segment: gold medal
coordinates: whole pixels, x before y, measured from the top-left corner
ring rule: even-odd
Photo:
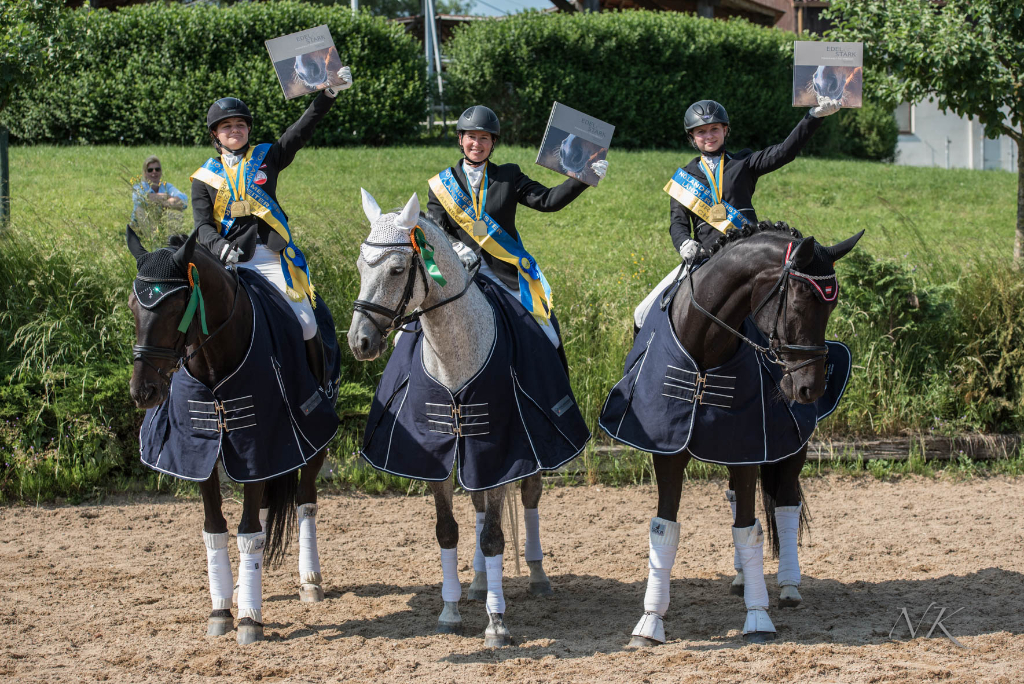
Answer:
[[[485,222],[481,220],[475,220],[472,225],[473,229],[473,237],[485,237],[488,235],[488,231],[487,226]]]
[[[726,220],[728,216],[727,211],[724,205],[719,203],[712,206],[710,213],[710,219],[714,222],[720,222]]]
[[[237,200],[230,205],[231,218],[237,218],[251,215],[251,207],[248,201],[244,200]]]

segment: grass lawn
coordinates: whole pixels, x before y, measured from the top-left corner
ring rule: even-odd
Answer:
[[[212,152],[201,148],[33,147],[11,149],[12,228],[4,250],[22,249],[8,254],[1,286],[7,288],[8,308],[0,313],[0,368],[7,376],[15,368],[86,365],[102,361],[128,368],[133,326],[125,303],[135,264],[124,245],[123,230],[131,211],[130,181],[140,175],[143,160],[152,153],[161,157],[165,179],[188,193],[188,177]],[[1007,172],[925,169],[864,162],[800,159],[761,180],[755,202],[759,217],[785,221],[825,243],[833,243],[864,229],[861,248],[878,258],[892,258],[912,268],[913,278],[923,286],[957,282],[964,270],[1006,270],[1012,258],[1017,177]],[[661,189],[674,170],[693,156],[686,152],[611,152],[609,177],[561,212],[546,215],[523,208],[516,219],[526,245],[537,258],[553,288],[555,309],[562,323],[576,394],[592,426],[609,387],[618,379],[631,339],[631,309],[678,261],[668,236],[668,197]],[[309,255],[314,281],[333,310],[341,333],[347,328],[358,287],[354,263],[369,226],[361,211],[359,187],[367,188],[385,210],[402,205],[416,191],[425,205],[428,177],[460,159],[453,147],[309,149],[302,152],[281,178],[278,195],[299,244]],[[359,414],[384,364],[359,365],[347,357],[344,372],[354,416],[338,449],[350,452],[359,438]],[[550,186],[564,178],[533,163],[535,149],[498,147],[494,161],[518,163],[532,178]],[[862,388],[858,401],[856,372],[849,396],[850,411],[892,413],[892,409],[874,407],[873,389]],[[19,272],[25,260],[33,260],[30,287]],[[150,237],[151,247],[176,226],[171,223]],[[873,416],[869,421],[839,418],[854,426],[881,424]],[[908,417],[925,411],[909,402],[901,409]],[[190,231],[191,213],[187,210],[177,226]],[[909,426],[904,415],[886,430]],[[89,383],[81,380],[79,392],[85,398]]]

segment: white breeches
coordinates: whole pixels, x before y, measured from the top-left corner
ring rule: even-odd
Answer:
[[[651,307],[655,305],[661,292],[671,283],[675,280],[679,273],[679,266],[671,270],[655,287],[636,308],[634,312],[634,322],[637,328],[641,328]]]
[[[316,336],[317,326],[312,307],[307,297],[298,302],[293,301],[286,293],[287,286],[281,264],[281,252],[274,252],[264,245],[260,244],[256,246],[252,260],[238,263],[238,268],[247,268],[257,271],[275,285],[284,300],[288,302],[298,319],[302,328],[303,340],[309,340]]]

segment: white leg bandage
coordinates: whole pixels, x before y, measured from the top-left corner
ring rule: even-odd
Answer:
[[[239,552],[238,597],[239,619],[250,618],[258,623],[262,623],[262,577],[263,555],[266,537],[265,533],[238,534],[237,541]]]
[[[525,533],[525,558],[526,562],[543,560],[543,556],[540,539],[539,522],[539,513],[538,509],[524,509]]]
[[[744,597],[747,610],[767,610],[769,604],[763,569],[763,544],[764,538],[760,522],[755,519],[754,525],[746,528],[732,528],[734,543],[740,557],[745,578]]]
[[[297,514],[299,525],[299,563],[300,581],[305,584],[321,584],[321,568],[318,553],[316,533],[316,516],[319,508],[316,503],[304,504],[297,507]]]
[[[803,503],[794,506],[776,507],[775,514],[780,547],[779,552],[779,566],[777,579],[779,587],[788,586],[799,586],[801,577],[798,555],[798,538],[800,514]]]
[[[229,609],[232,607],[233,579],[227,548],[229,535],[225,533],[211,534],[204,531],[203,538],[207,553],[209,582],[213,610]]]
[[[645,611],[664,616],[669,604],[669,587],[671,571],[677,551],[680,529],[679,523],[656,517],[651,519],[649,543],[649,577],[644,602]]]
[[[736,511],[736,496],[734,490],[726,490],[726,496],[730,506],[733,524],[735,523]],[[734,549],[734,569],[738,571],[742,571],[742,565],[740,561],[738,550]]]
[[[461,586],[459,581],[457,563],[457,548],[447,549],[441,548],[440,550],[443,579],[441,594],[444,602],[458,602],[461,597]]]
[[[475,529],[476,535],[476,544],[473,565],[475,571],[480,572],[486,572],[486,566],[480,544],[480,540],[485,518],[485,512],[477,512]]]
[[[641,636],[661,643],[665,642],[663,618],[669,604],[669,590],[671,571],[678,547],[680,527],[678,523],[656,517],[651,519],[649,539],[649,574],[644,603],[645,612],[633,631],[633,636]]]
[[[485,558],[487,578],[487,587],[486,608],[487,614],[504,614],[506,606],[502,588],[503,572],[503,555],[499,555]]]
[[[269,508],[261,508],[259,512],[259,518],[261,529],[265,534],[267,531],[267,521],[269,514]]]

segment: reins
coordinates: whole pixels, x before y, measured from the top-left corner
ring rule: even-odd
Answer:
[[[457,300],[466,294],[472,282],[472,275],[467,276],[465,287],[458,293],[424,309],[417,309],[407,314],[404,313],[412,296],[417,274],[421,276],[425,292],[428,291],[427,271],[422,260],[414,255],[413,265],[408,274],[401,301],[394,310],[367,300],[355,299],[353,309],[367,317],[385,339],[393,331],[414,332],[414,330],[405,327],[430,312],[440,308]],[[391,248],[408,248],[413,246],[411,243],[378,243],[367,240],[362,243],[368,246],[386,249]],[[390,322],[382,327],[370,313],[375,313],[386,317]],[[414,247],[414,252],[420,253]]]
[[[810,279],[820,279],[793,270],[793,262],[790,256],[793,243],[790,243],[780,276],[764,298],[751,314],[753,319],[775,295],[779,295],[779,300],[770,335],[764,335],[768,340],[768,347],[759,345],[723,321],[700,305],[696,300],[692,274],[685,263],[680,268],[680,275],[671,291],[673,294],[685,273],[689,283],[692,303],[697,310],[743,342],[762,354],[769,362],[781,367],[785,376],[820,359],[828,359],[828,345],[800,345],[780,344],[778,337],[778,327],[780,320],[785,324],[788,307],[788,290],[791,277]],[[809,358],[795,365],[788,364],[779,357],[787,354],[808,354]],[[663,297],[663,306],[667,305]]]
[[[234,269],[230,269],[234,277],[234,294],[230,311],[225,321],[188,354],[184,354],[188,333],[195,321],[196,308],[199,309],[201,330],[206,333],[205,309],[197,277],[194,281],[192,275],[193,263],[189,266],[190,302],[179,326],[179,334],[183,339],[181,345],[174,348],[143,345],[132,345],[133,361],[141,361],[152,369],[169,385],[171,381],[171,376],[194,358],[202,348],[230,323],[237,307],[239,283],[238,274]],[[169,369],[163,369],[152,362],[150,359],[168,359],[176,361],[175,365]],[[195,273],[198,277],[198,268]]]

